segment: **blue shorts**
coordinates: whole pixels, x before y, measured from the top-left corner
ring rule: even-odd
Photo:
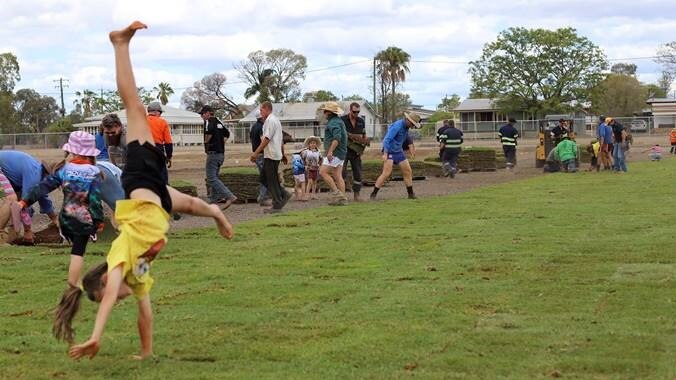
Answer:
[[[389,161],[390,160],[393,160],[393,164],[397,165],[398,164],[402,162],[407,160],[407,159],[406,155],[402,152],[397,152],[399,153],[388,153],[387,157]]]

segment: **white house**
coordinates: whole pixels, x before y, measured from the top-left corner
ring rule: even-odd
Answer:
[[[660,98],[650,98],[645,102],[651,106],[654,123],[655,128],[672,128],[676,127],[676,99]]]
[[[302,103],[273,103],[273,112],[279,119],[284,130],[288,133],[292,135],[295,140],[299,141],[311,136],[322,136],[324,127],[320,127],[318,120],[318,109],[324,102],[304,102]],[[367,135],[372,137],[380,132],[377,123],[376,114],[364,100],[355,101],[360,104],[360,117],[364,118],[365,122]],[[249,128],[256,122],[259,110],[255,108],[239,121],[241,124]],[[338,101],[339,106],[346,112],[349,112],[349,106],[353,101]]]
[[[177,108],[171,107],[164,105],[163,108],[162,118],[166,119],[171,129],[172,138],[175,145],[194,145],[203,143],[203,120],[199,114],[189,111]],[[93,134],[97,132],[100,123],[105,114],[88,117],[85,122],[74,124],[75,129],[86,131]],[[125,127],[127,123],[126,110],[122,110],[115,112],[118,116]],[[227,125],[229,123],[223,122]]]

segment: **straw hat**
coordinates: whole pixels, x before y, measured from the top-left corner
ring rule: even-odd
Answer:
[[[63,145],[62,149],[65,151],[75,155],[88,156],[98,156],[100,152],[96,147],[95,137],[87,132],[81,131],[70,132],[69,138],[67,143]]]
[[[309,143],[313,141],[319,146],[321,145],[321,139],[318,137],[314,136],[310,136],[305,139],[303,144],[305,147],[309,147]]]
[[[415,113],[411,112],[412,113],[404,112],[404,116],[407,120],[413,124],[416,129],[418,129],[421,127],[420,122],[421,119],[419,115]]]
[[[320,107],[319,110],[324,111],[328,111],[333,113],[337,115],[342,115],[344,112],[339,106],[337,102],[333,101],[323,103]]]

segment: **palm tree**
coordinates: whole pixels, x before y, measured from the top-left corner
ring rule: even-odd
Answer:
[[[168,98],[175,93],[174,92],[174,91],[169,83],[165,82],[160,82],[156,88],[155,86],[152,90],[157,92],[156,98],[160,101],[162,105],[166,105],[168,102]]]
[[[258,94],[257,101],[259,104],[265,101],[270,101],[270,86],[272,83],[273,78],[274,70],[270,69],[265,69],[256,75],[256,79],[254,83],[249,87],[245,91],[244,95],[246,99],[247,99]]]
[[[76,91],[75,94],[78,98],[74,102],[75,107],[81,109],[82,114],[84,118],[92,116],[95,106],[94,102],[95,102],[96,93],[90,90],[86,89],[82,91]]]
[[[377,53],[375,58],[377,61],[377,72],[382,82],[389,82],[391,90],[391,95],[392,103],[394,103],[396,97],[396,88],[397,84],[406,81],[406,74],[410,72],[408,65],[410,61],[410,55],[398,47],[391,46]],[[394,104],[390,108],[390,120],[393,121],[396,117]],[[387,94],[383,94],[384,98]]]

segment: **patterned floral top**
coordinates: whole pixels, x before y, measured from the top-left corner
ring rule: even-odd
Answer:
[[[73,235],[90,235],[96,232],[98,225],[103,222],[103,210],[101,202],[100,184],[101,180],[99,168],[84,161],[73,160],[52,175],[46,177],[29,191],[29,196],[24,200],[29,206],[42,196],[62,186],[64,198],[59,220],[60,227],[63,232]]]

